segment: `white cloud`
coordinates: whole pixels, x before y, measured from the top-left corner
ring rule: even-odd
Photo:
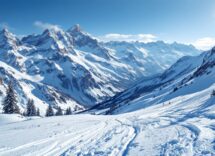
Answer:
[[[49,24],[51,23],[46,23],[39,21],[35,21],[34,23],[34,27],[35,26],[42,29],[50,29],[58,31],[61,30],[60,26],[59,25]]]
[[[215,38],[208,37],[204,37],[206,38],[202,38],[197,40],[192,44],[197,48],[203,50],[208,50],[214,46],[215,46]]]
[[[151,34],[138,34],[134,35],[128,34],[116,34],[112,33],[114,34],[107,34],[103,36],[99,36],[98,38],[102,41],[106,42],[109,41],[125,41],[129,42],[136,41],[143,42],[145,43],[155,41],[157,37]]]

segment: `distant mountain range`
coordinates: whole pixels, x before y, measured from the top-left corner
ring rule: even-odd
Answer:
[[[120,95],[135,93],[135,97],[139,97],[144,91],[144,87],[147,83],[154,86],[152,88],[164,87],[167,83],[181,76],[185,78],[184,73],[188,74],[200,64],[203,54],[197,57],[201,52],[191,45],[187,45],[176,43],[169,44],[162,41],[148,43],[134,42],[116,42],[112,41],[107,43],[99,42],[98,40],[82,30],[79,25],[75,25],[74,27],[66,31],[60,30],[45,30],[42,34],[26,36],[20,39],[6,29],[3,29],[0,33],[0,76],[4,83],[0,87],[2,93],[1,98],[3,98],[5,93],[6,85],[9,81],[13,81],[18,97],[19,105],[21,109],[25,108],[28,98],[33,99],[37,107],[41,108],[41,113],[44,113],[48,103],[54,106],[60,106],[64,109],[68,107],[83,109],[88,108],[109,99],[121,91]],[[177,84],[172,84],[180,88],[190,80],[186,78],[181,85]],[[137,82],[141,82],[141,87],[129,87]],[[185,57],[180,60],[170,68],[168,68],[180,58],[187,55],[195,57]],[[149,77],[158,74],[158,75],[149,80],[145,79]],[[122,103],[125,98],[116,99]],[[194,76],[199,74],[198,71]]]
[[[208,109],[209,111],[214,101],[204,101],[211,98],[210,97],[212,93],[215,88],[215,46],[214,48],[201,54],[198,56],[185,56],[180,59],[174,64],[169,68],[162,73],[148,78],[138,82],[131,87],[126,90],[103,102],[93,107],[94,110],[107,110],[107,114],[119,114],[133,111],[149,107],[150,106],[162,104],[165,105],[171,104],[171,100],[175,104],[180,103],[184,103],[187,101],[188,104],[192,104],[192,102],[200,100],[197,104],[201,103],[205,103],[203,110],[203,106],[201,111],[200,108],[192,113],[202,114],[201,113],[205,112],[206,114]],[[177,108],[180,109],[186,106],[181,106]]]

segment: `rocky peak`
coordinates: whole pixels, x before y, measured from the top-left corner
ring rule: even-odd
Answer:
[[[76,24],[75,26],[74,24],[73,31],[80,32],[81,30],[81,28],[79,24]]]
[[[0,32],[0,47],[4,49],[10,49],[8,50],[15,49],[19,44],[20,46],[20,42],[19,39],[15,37],[15,35],[10,32],[9,31],[9,30],[5,28],[1,31]]]
[[[69,29],[68,29],[67,33],[68,32],[71,34],[81,33],[82,31],[82,30],[79,24],[77,24],[75,25]]]
[[[67,33],[62,30],[49,29],[45,29],[42,34],[36,35],[31,35],[27,37],[23,38],[23,42],[28,44],[31,45],[37,46],[37,48],[46,50],[49,49],[53,49],[64,50],[69,48],[72,47],[73,43],[72,39]]]

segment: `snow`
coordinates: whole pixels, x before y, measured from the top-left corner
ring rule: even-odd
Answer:
[[[14,80],[16,84],[15,90],[21,98],[19,100],[20,105],[24,110],[28,94],[38,105],[43,115],[48,104],[59,106],[77,106],[90,107],[109,98],[131,86],[136,81],[150,75],[161,72],[167,68],[183,54],[195,55],[200,52],[194,48],[187,45],[171,44],[160,42],[146,44],[136,43],[114,43],[109,45],[100,42],[90,34],[83,31],[78,25],[67,31],[62,30],[46,29],[43,33],[36,35],[31,35],[24,37],[20,40],[13,34],[6,30],[1,31],[0,36],[0,50],[2,54],[0,57],[0,75],[2,76],[5,86],[10,79]],[[161,56],[162,53],[166,57],[158,58],[157,55]],[[175,57],[175,52],[170,52],[174,50],[178,53]]]
[[[20,155],[45,155],[49,156],[60,155],[108,155],[113,156],[117,155],[121,156],[128,155],[136,156],[147,155],[151,156],[158,155],[172,155],[176,156],[187,155],[214,155],[215,153],[214,147],[215,131],[215,122],[214,118],[210,118],[205,114],[215,115],[215,105],[211,106],[207,112],[195,114],[195,111],[201,109],[205,102],[211,99],[215,104],[215,100],[208,96],[208,92],[205,91],[195,97],[194,99],[192,94],[185,101],[183,96],[177,98],[177,100],[172,100],[172,103],[164,105],[160,104],[153,106],[134,112],[117,115],[105,115],[91,115],[85,114],[65,116],[20,121],[16,123],[2,124],[0,128],[0,155],[4,156],[11,155],[17,156]]]
[[[22,111],[25,107],[26,101],[29,98],[34,100],[36,107],[40,109],[43,116],[48,105],[59,106],[63,109],[74,107],[84,108],[78,103],[89,106],[101,101],[123,90],[123,92],[92,109],[81,114],[45,118],[39,117],[26,118],[16,114],[0,114],[0,156],[41,155],[52,156],[65,155],[94,156],[92,155],[105,156],[127,155],[136,156],[146,155],[151,156],[156,155],[166,156],[215,155],[215,97],[210,96],[215,87],[214,79],[215,75],[214,64],[214,50],[194,57],[183,57],[167,70],[167,68],[179,58],[185,55],[194,55],[200,52],[191,46],[176,43],[168,44],[161,41],[144,44],[136,42],[132,43],[120,42],[100,43],[89,34],[81,31],[79,26],[66,32],[61,31],[47,30],[39,35],[33,35],[23,38],[23,45],[18,44],[19,40],[12,34],[6,31],[2,36],[2,43],[5,35],[9,45],[3,48],[3,54],[0,58],[0,74],[4,79],[0,88],[3,93],[0,97],[1,101],[5,94],[6,83],[11,79],[15,82],[15,89],[18,95],[18,103]],[[109,112],[116,115],[101,115]],[[145,78],[155,72],[157,75]],[[156,73],[166,70],[162,75]],[[131,86],[133,82],[137,83]]]
[[[44,118],[31,120],[21,120],[15,116],[9,121],[10,116],[5,119],[0,116],[1,121],[0,132],[0,155],[4,156],[11,155],[17,156],[22,155],[27,155],[31,156],[38,155],[56,156],[61,155],[69,155],[73,156],[80,155],[108,155],[113,156],[117,155],[140,156],[145,155],[149,156],[166,155],[170,155],[179,156],[184,155],[188,156],[197,155],[215,155],[214,143],[215,137],[215,98],[211,96],[211,92],[215,86],[210,84],[210,87],[202,89],[198,92],[190,93],[172,98],[163,104],[163,102],[153,105],[148,106],[142,109],[139,107],[138,111],[116,115],[94,115],[84,114],[65,116]],[[133,108],[133,105],[128,106]]]
[[[139,72],[143,74],[145,76],[149,76],[154,74],[161,73],[168,68],[180,58],[184,56],[194,56],[199,54],[201,53],[192,46],[175,43],[169,44],[162,41],[153,42],[149,43],[133,42],[124,42],[112,41],[110,42],[104,43],[104,45],[113,51],[113,56],[120,59],[123,62],[132,68],[135,72]],[[132,59],[135,58],[134,60]]]
[[[151,156],[163,155],[168,156],[177,156],[208,155],[210,156],[215,155],[215,119],[215,97],[211,96],[212,91],[215,87],[214,80],[214,71],[195,78],[192,83],[186,87],[190,88],[182,88],[170,94],[173,84],[169,84],[163,91],[156,90],[142,96],[118,108],[115,113],[119,111],[119,115],[97,115],[81,114],[66,116],[52,117],[27,120],[18,116],[4,115],[0,115],[1,122],[0,131],[0,155],[4,156],[15,155],[13,156],[27,155],[31,156],[38,155],[54,156],[63,155],[73,156],[80,155],[90,155],[113,156],[117,155],[122,156],[140,156],[144,155]],[[104,114],[107,109],[97,111],[93,114]],[[156,98],[152,98],[154,93],[158,94]],[[180,82],[181,77],[178,77],[177,83]],[[195,86],[200,86],[197,91]],[[188,75],[185,73],[185,77]]]
[[[18,114],[0,114],[0,126],[5,125],[12,123],[20,122],[26,120],[26,118]]]

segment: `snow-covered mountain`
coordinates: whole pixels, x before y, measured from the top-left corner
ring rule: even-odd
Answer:
[[[181,100],[186,99],[191,101],[192,98],[201,98],[199,97],[194,97],[199,93],[207,93],[205,96],[209,97],[215,87],[214,88],[215,80],[215,47],[209,51],[205,52],[198,56],[185,56],[180,59],[173,65],[163,73],[159,75],[154,76],[147,79],[144,79],[138,82],[132,87],[120,93],[106,101],[99,104],[94,107],[96,109],[102,109],[109,110],[108,113],[123,113],[133,111],[144,108],[154,105],[163,105],[167,104],[176,103],[179,99]]]
[[[89,34],[83,31],[78,24],[72,28],[66,31],[60,30],[45,30],[42,34],[30,35],[20,39],[6,29],[0,31],[0,76],[3,81],[1,86],[3,94],[0,98],[3,98],[5,93],[6,85],[9,81],[13,80],[18,97],[19,106],[24,109],[28,98],[34,99],[36,106],[40,108],[43,114],[48,104],[65,108],[69,107],[84,109],[83,106],[88,107],[93,105],[115,95],[117,93],[122,91],[141,78],[162,72],[182,56],[187,55],[196,55],[201,52],[191,46],[176,44],[168,44],[161,42],[150,43],[146,44],[140,43],[114,43],[101,43]],[[160,59],[158,55],[166,56]]]
[[[153,42],[149,43],[137,42],[122,42],[113,41],[109,42],[103,44],[111,49],[114,53],[116,57],[120,59],[123,63],[128,64],[132,64],[132,67],[139,70],[140,73],[142,73],[147,76],[152,75],[159,73],[161,73],[166,69],[168,68],[180,58],[184,56],[193,56],[199,54],[199,51],[194,48],[194,46],[190,45],[178,44],[180,43],[175,42],[171,44],[165,43],[162,41]]]
[[[8,156],[13,155],[45,155],[50,156],[57,155],[109,155],[130,156],[145,155],[153,156],[162,155],[160,156],[172,155],[177,156],[186,155],[190,156],[195,155],[215,155],[215,144],[214,140],[215,136],[215,96],[213,90],[215,90],[215,48],[196,56],[184,56],[162,73],[147,77],[142,74],[142,79],[137,80],[131,87],[121,86],[122,82],[128,80],[119,75],[128,70],[129,63],[125,64],[121,61],[121,55],[114,54],[113,49],[108,48],[89,36],[89,34],[83,32],[79,32],[80,28],[76,26],[73,31],[69,30],[68,32],[47,30],[39,35],[33,35],[23,38],[21,41],[5,29],[3,35],[8,37],[2,41],[6,41],[0,50],[2,54],[0,57],[0,101],[4,97],[6,84],[9,80],[13,80],[15,87],[21,106],[25,107],[26,99],[31,98],[35,101],[35,105],[41,108],[41,111],[45,110],[47,104],[59,105],[63,108],[69,106],[83,108],[80,97],[87,98],[87,93],[104,93],[101,90],[108,91],[106,84],[117,90],[119,86],[127,88],[108,100],[106,100],[87,111],[100,114],[106,113],[115,115],[100,115],[80,114],[64,116],[59,116],[43,118],[37,117],[25,117],[15,114],[0,114],[0,130],[1,134],[0,145],[0,155]],[[122,72],[117,72],[123,67]],[[97,86],[99,90],[95,90]]]
[[[164,73],[159,76],[138,83],[132,88],[124,92],[113,101],[109,113],[117,114],[119,115],[100,115],[80,114],[64,116],[59,116],[43,118],[28,118],[15,114],[0,114],[0,130],[1,134],[0,147],[0,155],[5,156],[13,156],[27,155],[31,156],[38,155],[57,156],[62,155],[75,156],[79,155],[120,156],[140,156],[144,155],[149,156],[215,156],[215,150],[215,78],[215,49],[196,57],[185,57],[181,59]],[[102,105],[104,110],[106,105]],[[103,112],[100,110],[95,113]],[[212,89],[214,91],[212,96]]]

